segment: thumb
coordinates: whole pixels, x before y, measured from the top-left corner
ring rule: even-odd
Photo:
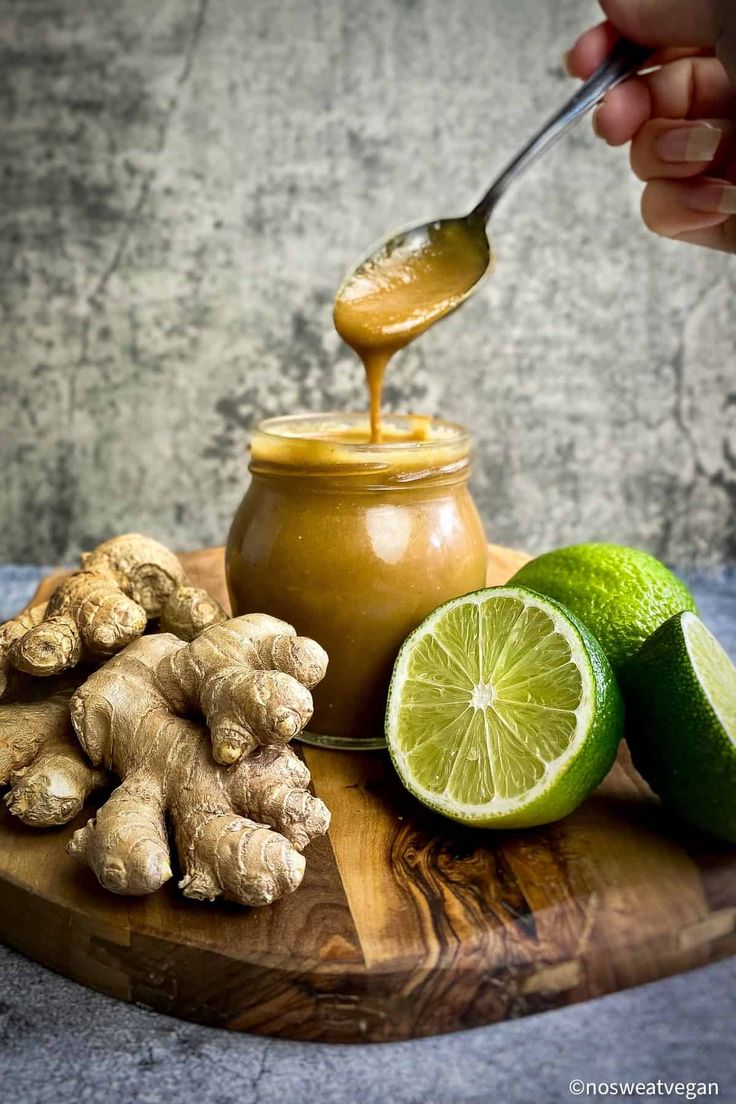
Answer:
[[[731,0],[600,0],[600,5],[608,19],[620,33],[645,45],[660,47],[684,46],[688,47],[715,46],[726,20],[726,9]]]

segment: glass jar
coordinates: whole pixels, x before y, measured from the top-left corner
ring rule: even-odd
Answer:
[[[251,445],[251,482],[233,520],[226,551],[226,574],[234,615],[260,611],[279,617],[322,644],[330,657],[326,677],[313,691],[315,711],[303,740],[321,746],[368,749],[384,746],[383,725],[387,691],[394,660],[405,637],[440,603],[485,585],[487,549],[482,523],[468,490],[469,437],[463,428],[446,421],[397,416],[385,418],[383,443],[370,444],[366,415],[334,414],[273,418],[258,424]]]

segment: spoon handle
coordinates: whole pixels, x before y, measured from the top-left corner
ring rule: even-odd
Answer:
[[[610,90],[641,68],[653,52],[651,48],[640,45],[621,37],[615,44],[610,54],[571,98],[542,128],[504,169],[473,210],[472,214],[481,216],[486,220],[513,179],[522,172],[538,157],[572,128],[582,116]]]

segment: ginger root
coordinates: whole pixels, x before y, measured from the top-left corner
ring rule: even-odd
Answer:
[[[157,541],[139,534],[126,534],[104,542],[92,552],[83,554],[80,569],[62,581],[46,606],[36,606],[0,627],[0,699],[19,684],[15,671],[38,677],[47,677],[73,668],[82,660],[103,660],[120,651],[144,632],[149,620],[160,617],[164,624],[187,639],[191,639],[206,626],[226,619],[225,611],[204,591],[187,586],[183,566],[175,555]]]
[[[265,615],[248,615],[211,626],[190,644],[166,633],[138,639],[89,678],[73,696],[70,707],[73,726],[93,765],[112,771],[123,780],[93,820],[74,834],[67,851],[91,867],[103,887],[120,894],[152,893],[172,876],[167,824],[171,827],[183,875],[179,885],[186,897],[211,900],[221,896],[244,905],[264,905],[297,888],[306,866],[301,851],[313,838],[327,832],[330,814],[322,802],[307,791],[310,779],[306,766],[285,744],[307,724],[312,711],[310,688],[324,676],[328,657],[315,642],[298,637],[291,626]],[[227,769],[213,761],[205,726],[194,718],[203,715],[210,729],[216,756],[222,761],[238,761]]]
[[[163,633],[172,633],[188,643],[201,634],[205,629],[226,619],[227,615],[219,603],[204,589],[188,585],[180,585],[171,593],[164,606],[159,619],[159,631]]]
[[[284,744],[300,733],[311,716],[313,706],[310,691],[324,676],[328,658],[319,644],[309,638],[298,636],[292,626],[264,614],[253,614],[215,626],[201,634],[186,647],[171,649],[158,669],[158,676],[175,710],[183,715],[199,709],[210,731],[213,755],[217,762],[230,765],[262,744]]]
[[[46,602],[25,610],[21,614],[0,626],[0,699],[18,689],[20,682],[19,673],[13,666],[10,659],[10,654],[15,644],[43,621],[46,609]]]
[[[78,743],[70,720],[69,701],[75,687],[56,680],[53,688],[44,683],[44,696],[29,696],[25,700],[0,704],[0,785],[10,784],[5,800],[10,812],[31,827],[49,827],[65,824],[79,813],[90,794],[109,783],[110,779],[105,771],[91,766]]]

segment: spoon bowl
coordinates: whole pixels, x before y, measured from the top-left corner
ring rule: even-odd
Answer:
[[[384,241],[347,276],[337,293],[334,316],[337,330],[351,346],[365,349],[389,346],[398,350],[434,323],[458,307],[475,289],[492,267],[493,259],[484,220],[479,214],[424,223],[399,232]]]

